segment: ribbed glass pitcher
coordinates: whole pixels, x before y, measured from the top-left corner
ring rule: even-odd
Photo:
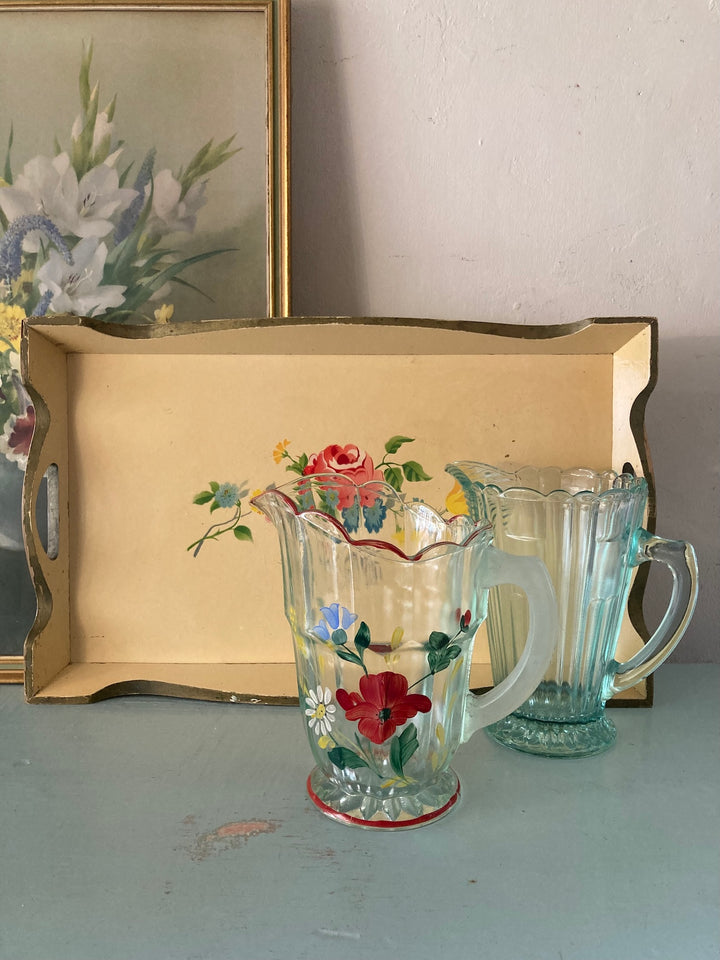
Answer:
[[[558,597],[559,628],[553,657],[541,684],[512,715],[487,730],[495,739],[518,750],[547,756],[574,757],[591,755],[607,749],[616,739],[615,725],[605,714],[605,700],[643,680],[666,659],[683,636],[697,599],[697,567],[693,548],[687,543],[662,539],[647,532],[642,525],[647,502],[647,484],[643,477],[579,468],[565,470],[527,466],[513,471],[474,461],[458,461],[445,468],[461,485],[471,517],[492,522],[495,546],[512,555],[539,558],[546,564]],[[649,559],[665,564],[673,574],[673,588],[668,610],[657,630],[640,652],[623,664],[614,659],[634,569]],[[514,668],[527,624],[525,598],[509,584],[492,589],[487,626],[494,681],[499,683]]]
[[[556,607],[548,574],[539,560],[510,557],[490,546],[491,526],[463,516],[447,522],[425,503],[407,502],[390,486],[377,480],[359,486],[337,474],[318,474],[264,492],[252,501],[274,522],[280,539],[286,615],[293,634],[301,711],[316,765],[307,781],[308,794],[324,814],[346,823],[367,827],[400,828],[420,826],[445,814],[457,803],[461,785],[449,765],[458,746],[481,727],[499,720],[524,701],[540,680],[551,655],[556,627]],[[518,640],[518,661],[500,685],[478,698],[468,688],[474,635],[486,615],[489,587],[512,581],[528,597],[527,642]]]

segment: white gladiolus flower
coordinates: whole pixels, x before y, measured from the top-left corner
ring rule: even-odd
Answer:
[[[104,267],[108,251],[104,242],[99,242],[97,238],[91,237],[80,240],[73,250],[73,264],[69,264],[54,250],[50,252],[49,259],[37,272],[40,294],[52,293],[51,308],[54,313],[71,313],[83,316],[97,316],[109,309],[119,307],[123,303],[126,287],[118,285],[102,285]]]
[[[175,231],[192,232],[195,228],[198,210],[207,202],[205,195],[206,181],[198,181],[192,185],[181,200],[181,185],[168,168],[161,171],[153,178],[153,190],[152,209],[147,224],[147,232],[152,235],[162,235]],[[146,189],[146,197],[150,193],[149,185]]]

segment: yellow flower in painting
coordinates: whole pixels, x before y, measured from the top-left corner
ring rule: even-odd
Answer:
[[[159,308],[155,309],[154,314],[155,320],[159,323],[167,323],[171,320],[174,313],[174,304],[167,304],[163,303]]]
[[[18,306],[9,305],[0,303],[0,338],[9,343],[14,351],[19,352],[22,325],[22,321],[26,316],[24,310]],[[0,344],[0,350],[4,350],[8,349],[7,344]]]
[[[284,439],[277,444],[273,450],[272,456],[275,463],[278,465],[285,456],[285,451],[290,442],[290,439]]]
[[[448,494],[446,498],[445,505],[449,513],[453,516],[469,513],[465,497],[459,482],[456,480],[452,489]]]

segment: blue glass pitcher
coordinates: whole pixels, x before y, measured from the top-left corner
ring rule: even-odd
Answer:
[[[316,766],[307,780],[308,795],[324,814],[347,824],[394,829],[421,826],[449,812],[458,800],[461,785],[449,764],[458,746],[480,728],[501,719],[527,698],[542,676],[551,655],[556,627],[556,606],[548,574],[539,560],[510,557],[491,546],[491,525],[462,516],[447,522],[425,503],[407,502],[388,484],[378,481],[358,485],[337,474],[318,474],[263,492],[251,501],[274,522],[280,540],[285,609],[294,641],[300,707]],[[478,697],[468,690],[474,635],[486,615],[489,587],[503,582],[515,583],[528,599],[528,634],[515,666],[495,689]]]
[[[641,682],[669,656],[685,632],[697,600],[697,563],[692,545],[651,535],[642,527],[647,501],[647,483],[643,477],[579,468],[567,470],[529,466],[513,471],[474,461],[458,461],[445,468],[460,484],[471,516],[479,521],[485,518],[493,525],[494,544],[511,555],[539,558],[546,564],[557,593],[559,628],[552,660],[540,685],[513,714],[487,730],[497,741],[521,751],[552,757],[582,757],[606,750],[616,740],[616,728],[605,712],[606,699]],[[666,565],[674,575],[669,608],[655,633],[638,653],[626,662],[618,663],[615,655],[633,574],[639,564],[652,560]],[[525,599],[511,585],[500,585],[491,591],[487,628],[494,681],[499,683],[515,667],[527,621]]]

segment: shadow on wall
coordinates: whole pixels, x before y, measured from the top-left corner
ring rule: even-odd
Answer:
[[[720,391],[717,374],[720,367],[720,337],[663,338],[661,322],[660,331],[658,384],[647,402],[646,429],[657,489],[657,535],[689,541],[697,550],[700,586],[698,606],[686,634],[670,659],[675,662],[718,662],[720,650],[717,640],[717,625],[720,620],[720,435],[719,429]],[[671,583],[670,576],[655,569],[659,564],[652,564],[645,595],[644,610],[648,628],[653,631],[666,609]]]
[[[357,203],[354,162],[357,146],[353,142],[343,82],[342,54],[338,46],[334,3],[317,2],[293,10],[291,49],[292,75],[292,203],[291,220],[294,238],[292,260],[292,298],[294,314],[315,316],[363,315],[364,263],[359,230],[361,218]]]

